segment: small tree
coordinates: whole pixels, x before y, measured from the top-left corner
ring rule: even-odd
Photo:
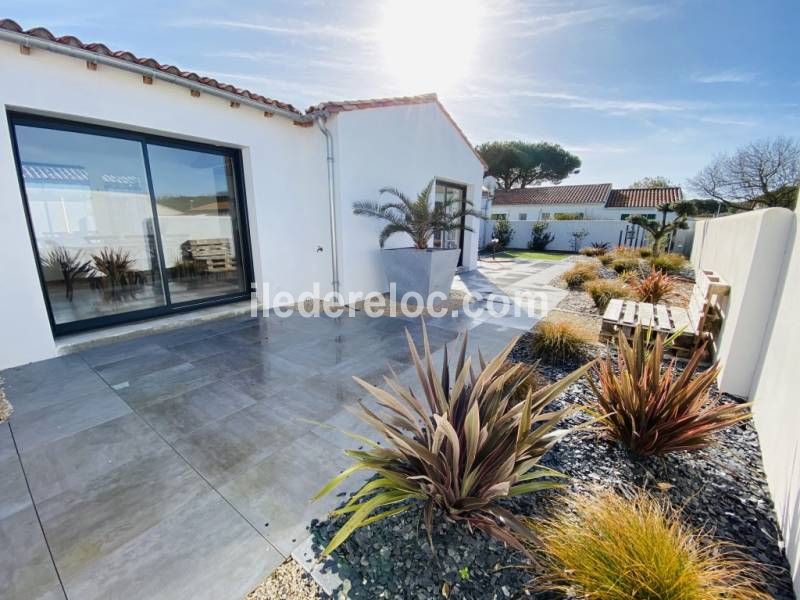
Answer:
[[[639,189],[662,188],[676,187],[668,178],[661,176],[654,176],[650,177],[648,176],[633,182],[630,187]]]
[[[510,242],[513,232],[510,224],[507,219],[499,219],[495,221],[492,237],[498,240],[498,244],[501,250],[502,249],[506,248]]]
[[[652,250],[652,255],[657,257],[660,252],[662,241],[669,235],[675,231],[688,228],[688,217],[695,214],[695,204],[683,201],[670,204],[664,204],[658,209],[662,216],[661,221],[650,219],[642,215],[634,215],[628,218],[629,222],[639,226],[646,230],[653,237]],[[671,212],[676,212],[676,218],[667,224],[667,215]]]
[[[573,252],[578,252],[582,246],[583,241],[589,234],[588,230],[584,228],[571,232],[571,239],[570,244]]]
[[[476,149],[488,166],[487,174],[495,177],[502,189],[522,188],[547,182],[557,184],[581,167],[580,159],[557,144],[545,142],[530,143],[519,141],[503,141],[501,142],[489,142],[479,145]]]
[[[395,188],[381,188],[379,194],[390,194],[400,201],[381,204],[375,201],[364,201],[353,203],[353,214],[373,217],[387,222],[379,237],[379,243],[382,248],[390,236],[396,233],[406,233],[412,240],[417,249],[427,249],[430,239],[438,232],[459,230],[474,231],[469,226],[462,226],[462,221],[465,216],[484,217],[472,208],[470,201],[465,201],[466,208],[462,207],[460,199],[450,198],[431,206],[430,196],[435,180],[431,180],[414,201]]]
[[[731,155],[721,155],[688,182],[699,195],[722,202],[734,210],[750,210],[763,207],[783,207],[794,209],[797,201],[798,185],[800,181],[800,141],[787,137],[776,138],[757,141],[739,149]]]
[[[531,238],[528,244],[528,249],[541,251],[546,249],[547,245],[552,242],[555,236],[548,231],[550,225],[545,221],[538,221],[532,225]]]

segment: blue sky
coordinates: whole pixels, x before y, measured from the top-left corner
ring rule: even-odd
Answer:
[[[567,180],[574,183],[609,182],[621,188],[646,175],[664,175],[681,185],[716,155],[765,136],[800,135],[800,66],[796,29],[800,19],[800,0],[585,0],[498,0],[490,3],[476,0],[326,1],[318,0],[157,2],[150,0],[131,2],[4,0],[3,13],[25,27],[46,26],[58,35],[69,34],[204,73],[304,108],[319,101],[436,92],[474,143],[498,139],[545,140],[560,143],[583,159],[582,173]]]

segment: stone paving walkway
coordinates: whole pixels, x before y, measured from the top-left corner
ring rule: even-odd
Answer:
[[[364,394],[350,379],[354,374],[378,384],[391,366],[404,380],[412,380],[403,334],[407,327],[416,341],[422,340],[419,320],[383,317],[374,320],[361,314],[353,318],[235,317],[117,343],[5,371],[6,391],[16,410],[10,422],[0,426],[0,598],[11,600],[57,598],[240,599],[306,539],[309,520],[323,517],[340,499],[334,495],[313,505],[308,500],[324,482],[347,465],[342,450],[353,443],[335,428],[364,432],[363,425],[345,409]],[[496,293],[495,302],[513,301],[513,294],[528,290],[550,298],[533,316],[442,317],[428,322],[433,347],[440,349],[463,331],[470,331],[472,351],[479,346],[486,355],[496,352],[555,305],[558,291],[545,285],[565,266],[559,263],[481,263],[480,270],[462,275],[455,287],[467,292]]]

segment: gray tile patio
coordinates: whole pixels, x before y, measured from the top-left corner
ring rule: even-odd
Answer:
[[[406,328],[418,342],[422,333],[418,320],[384,317],[372,320],[361,313],[351,318],[256,318],[239,316],[131,339],[3,372],[7,394],[16,410],[9,424],[0,424],[0,599],[68,598],[239,599],[306,539],[309,521],[323,517],[340,499],[334,495],[316,504],[308,502],[314,491],[348,464],[342,450],[353,445],[339,430],[370,433],[348,410],[364,392],[352,380],[352,374],[378,384],[391,366],[405,382],[413,380],[404,339]],[[525,290],[549,299],[531,316],[446,317],[428,321],[431,342],[441,361],[442,347],[469,329],[472,351],[478,346],[488,355],[534,324],[557,300],[559,291],[545,284],[566,265],[546,263],[483,264],[481,270],[461,276],[456,287],[474,296],[497,294],[500,303]]]

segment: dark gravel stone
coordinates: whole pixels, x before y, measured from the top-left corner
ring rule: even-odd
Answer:
[[[757,434],[750,421],[718,433],[718,443],[711,448],[653,458],[638,457],[591,431],[576,432],[554,447],[542,462],[569,475],[572,490],[585,491],[597,485],[623,491],[635,485],[669,497],[690,524],[740,546],[740,550],[764,567],[768,590],[776,599],[795,599],[782,541],[764,475]],[[356,531],[334,554],[339,575],[346,580],[346,598],[426,599],[443,598],[443,588],[449,588],[449,599],[553,598],[552,594],[536,594],[525,588],[537,575],[520,554],[477,531],[470,531],[465,525],[436,518],[433,550],[429,544],[418,506],[405,513]],[[518,514],[530,516],[547,515],[549,505],[558,500],[558,492],[541,492],[502,502]],[[570,387],[553,405],[555,409],[570,403],[584,404],[591,397],[589,387],[583,380]],[[313,523],[311,529],[319,551],[343,523],[344,519]],[[567,368],[540,366],[543,377],[554,380],[570,372]],[[512,351],[512,360],[536,362],[522,342]],[[712,394],[715,401],[740,401],[714,390]],[[575,425],[586,418],[579,414],[569,420]]]

